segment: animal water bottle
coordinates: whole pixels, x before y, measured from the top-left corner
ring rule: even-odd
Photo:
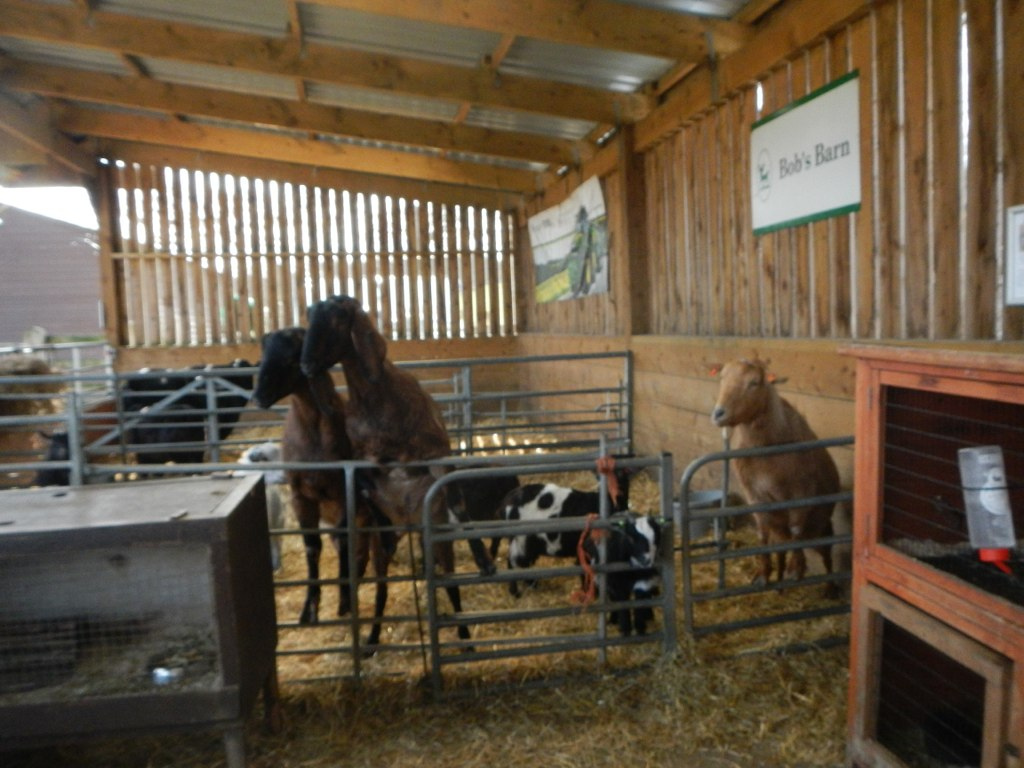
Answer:
[[[959,449],[958,454],[959,464],[971,547],[976,549],[980,560],[991,563],[1007,574],[1013,574],[1007,563],[1010,557],[1010,549],[1016,546],[1015,536],[1002,450],[998,444]]]

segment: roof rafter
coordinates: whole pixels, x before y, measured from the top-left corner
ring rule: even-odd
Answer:
[[[751,28],[736,22],[704,18],[604,0],[553,3],[542,0],[435,0],[426,3],[419,0],[305,0],[320,5],[390,15],[427,22],[507,33],[560,43],[603,48],[694,62],[702,61],[713,55],[726,55],[738,49],[752,34]]]
[[[35,151],[43,153],[57,165],[75,174],[86,176],[95,176],[95,164],[91,156],[49,126],[51,122],[47,108],[41,104],[34,108],[17,104],[8,95],[0,94],[0,135],[5,135]]]
[[[37,40],[63,45],[79,45],[135,55],[190,61],[276,75],[299,77],[318,82],[356,86],[531,112],[608,123],[635,122],[651,111],[654,99],[646,94],[619,93],[534,78],[506,75],[497,78],[487,66],[470,68],[388,56],[306,42],[301,43],[290,37],[276,38],[227,31],[195,25],[145,20],[110,12],[93,11],[86,22],[74,6],[46,6],[46,13],[40,13],[40,4],[21,0],[6,0],[0,7],[0,35]]]
[[[64,132],[128,141],[189,148],[194,150],[274,160],[404,178],[424,179],[481,188],[522,192],[536,191],[539,183],[538,174],[495,166],[453,162],[442,158],[419,154],[314,140],[288,135],[275,134],[271,142],[255,131],[110,112],[71,106],[62,109],[58,124]]]
[[[594,152],[592,148],[572,142],[530,134],[508,132],[442,122],[379,114],[193,86],[170,84],[147,79],[80,71],[61,67],[9,61],[0,62],[0,87],[58,98],[180,115],[188,115],[307,131],[320,134],[349,137],[557,164],[571,163]]]

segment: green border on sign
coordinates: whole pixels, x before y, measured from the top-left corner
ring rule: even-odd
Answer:
[[[753,123],[751,127],[751,131],[786,114],[796,108],[814,99],[823,94],[840,86],[853,79],[859,77],[859,69],[855,69],[850,72],[813,91]]]
[[[855,69],[850,72],[792,102],[786,106],[762,118],[751,125],[751,134],[757,128],[782,116],[796,108],[811,101],[825,93],[843,85],[850,81],[859,77],[859,69]],[[810,223],[833,217],[856,212],[860,210],[861,204],[857,203],[811,214],[806,216],[775,223],[764,227],[752,229],[755,237],[783,229]]]
[[[753,229],[753,234],[757,236],[770,233],[778,230],[810,223],[825,219],[850,213],[858,212],[862,205],[858,202],[850,205],[819,212],[806,216],[777,223],[764,227]]]

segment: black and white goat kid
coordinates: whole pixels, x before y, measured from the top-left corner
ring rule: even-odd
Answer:
[[[657,559],[661,544],[661,526],[659,521],[651,516],[626,513],[612,517],[610,526],[606,530],[604,559],[600,558],[600,529],[596,529],[583,540],[583,549],[591,563],[600,562],[611,567],[606,574],[607,600],[611,603],[626,603],[631,600],[649,600],[657,595],[660,581]],[[653,620],[653,609],[650,605],[633,608],[626,606],[613,609],[610,613],[610,619],[619,629],[622,635],[630,635],[634,629],[641,635],[646,633],[648,624]]]
[[[509,541],[507,563],[509,570],[531,568],[541,556],[576,558],[582,527],[559,531],[545,529],[545,523],[559,518],[583,518],[591,514],[598,514],[600,509],[600,491],[582,491],[550,483],[525,484],[509,494],[503,502],[504,518],[507,522],[518,521],[529,521],[538,524],[527,532],[512,536]],[[622,512],[628,508],[628,473],[616,469],[617,495],[613,499],[614,490],[610,491],[610,510]],[[512,580],[509,584],[509,591],[514,596],[520,596],[518,581]]]

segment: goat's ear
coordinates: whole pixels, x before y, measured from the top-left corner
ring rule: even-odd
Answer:
[[[782,384],[788,381],[788,377],[779,377],[773,373],[768,373],[766,377],[767,382],[771,384]]]
[[[354,313],[351,329],[351,337],[353,346],[359,358],[361,367],[366,378],[372,382],[378,380],[383,370],[383,365],[386,355],[386,341],[377,331],[367,313],[360,309]]]

